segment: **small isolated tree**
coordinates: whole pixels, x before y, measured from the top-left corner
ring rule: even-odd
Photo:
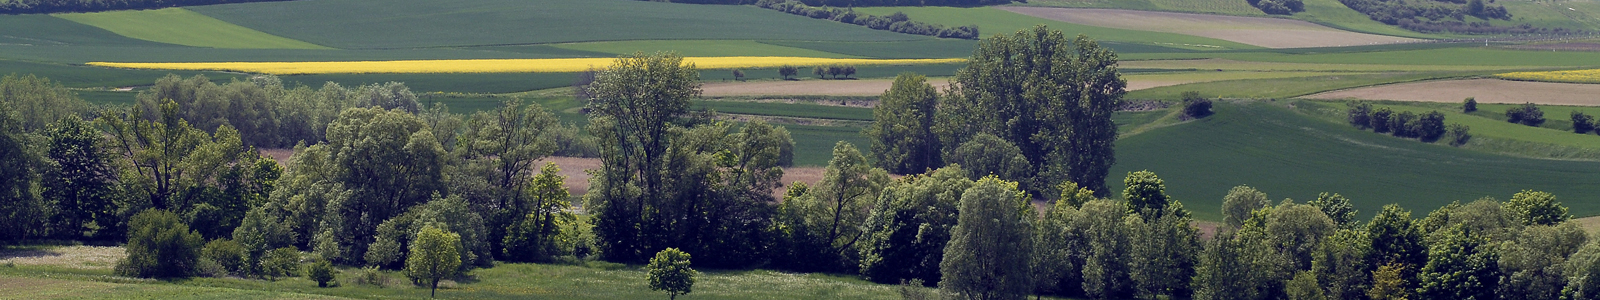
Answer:
[[[1468,97],[1463,101],[1462,108],[1463,113],[1469,113],[1477,111],[1477,102],[1474,97]]]
[[[1460,124],[1451,124],[1447,126],[1446,140],[1453,146],[1460,146],[1466,144],[1471,138],[1470,127]]]
[[[1445,118],[1443,113],[1436,111],[1432,111],[1421,115],[1417,119],[1413,121],[1415,124],[1411,126],[1412,135],[1425,142],[1432,142],[1438,140],[1447,132],[1447,128],[1444,122]]]
[[[736,69],[732,71],[732,75],[734,76],[737,81],[744,81],[745,74],[742,70],[738,69]]]
[[[325,288],[328,287],[328,283],[334,280],[337,270],[333,269],[332,263],[325,259],[317,259],[309,268],[306,273],[307,279],[317,282],[319,287]]]
[[[665,291],[669,293],[669,299],[674,299],[678,295],[683,295],[691,292],[698,272],[690,267],[691,263],[691,255],[674,248],[668,248],[659,252],[652,258],[647,266],[649,286],[653,291]]]
[[[117,273],[124,276],[151,278],[163,278],[184,277],[192,274],[200,257],[200,250],[204,241],[198,233],[190,230],[188,226],[179,221],[178,215],[168,211],[156,209],[149,209],[132,217],[129,222],[129,239],[125,247],[128,256],[119,262],[115,269]]]
[[[1032,223],[1035,212],[1029,204],[1026,193],[1018,190],[1015,183],[991,176],[980,180],[963,194],[961,199],[957,226],[953,229],[940,268],[943,275],[940,284],[942,289],[963,299],[1022,299],[1031,291],[1030,268],[1032,248]]]
[[[457,234],[440,229],[429,223],[418,232],[416,240],[412,243],[406,263],[406,271],[411,277],[424,280],[430,284],[430,298],[434,297],[439,283],[444,278],[454,276],[461,263],[459,250],[460,238]]]
[[[1202,118],[1211,114],[1212,112],[1212,101],[1203,97],[1196,91],[1186,91],[1181,94],[1182,100],[1184,104],[1184,110],[1186,115],[1193,118]]]
[[[779,68],[779,72],[782,77],[786,80],[790,79],[794,76],[798,75],[798,67],[791,65],[784,65]]]
[[[1581,134],[1587,133],[1594,130],[1595,123],[1594,122],[1594,117],[1575,110],[1571,114],[1571,120],[1574,132]]]

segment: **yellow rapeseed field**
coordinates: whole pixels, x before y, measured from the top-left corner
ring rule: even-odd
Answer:
[[[564,59],[498,59],[442,60],[357,61],[321,62],[210,62],[188,63],[132,63],[92,62],[87,64],[96,66],[137,69],[212,71],[229,71],[281,75],[321,74],[384,73],[541,73],[578,72],[606,67],[614,62],[616,58],[568,58]],[[933,64],[961,62],[965,59],[854,59],[791,57],[685,57],[684,62],[703,69],[773,68],[785,65],[806,66],[837,64],[860,66]]]
[[[1558,82],[1579,83],[1600,83],[1600,69],[1591,69],[1587,70],[1552,71],[1534,72],[1518,72],[1497,74],[1496,76],[1504,79],[1534,81]]]

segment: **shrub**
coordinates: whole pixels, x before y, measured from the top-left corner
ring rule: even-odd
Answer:
[[[300,251],[292,247],[283,247],[271,251],[260,261],[261,276],[271,280],[275,280],[280,277],[291,277],[296,276],[299,272]]]
[[[1573,111],[1571,114],[1571,119],[1574,132],[1581,134],[1587,133],[1594,130],[1594,119],[1593,117],[1578,111]]]
[[[1469,113],[1477,111],[1477,103],[1473,97],[1468,97],[1463,101],[1462,110],[1465,113]]]
[[[226,239],[218,239],[207,243],[201,251],[202,259],[210,261],[226,271],[236,275],[240,275],[244,274],[249,258],[243,246],[238,243],[238,242]]]
[[[1507,121],[1513,123],[1517,123],[1529,126],[1539,126],[1545,122],[1542,111],[1534,104],[1530,102],[1523,105],[1523,106],[1511,108],[1506,111]]]
[[[1372,108],[1370,104],[1364,101],[1347,102],[1347,121],[1351,124],[1359,129],[1366,129],[1372,127]]]
[[[1212,112],[1212,104],[1211,100],[1205,98],[1195,91],[1187,91],[1182,93],[1182,99],[1184,103],[1186,115],[1193,118],[1202,118],[1211,114]]]
[[[356,274],[349,279],[352,284],[365,285],[370,285],[378,287],[384,287],[390,279],[389,275],[381,270],[374,266],[369,266],[356,271]]]
[[[1414,112],[1404,111],[1390,116],[1389,123],[1389,128],[1393,136],[1400,137],[1417,137],[1416,130],[1417,123],[1413,122],[1418,119],[1417,115]]]
[[[306,277],[311,280],[317,282],[319,287],[328,287],[328,283],[335,279],[336,271],[328,260],[324,259],[319,259],[310,266],[306,273]]]
[[[1415,121],[1417,124],[1414,129],[1414,133],[1420,140],[1429,142],[1437,140],[1446,133],[1447,129],[1444,123],[1445,118],[1444,114],[1437,111],[1432,111],[1422,115]]]
[[[194,274],[198,262],[203,241],[199,234],[189,229],[187,225],[180,222],[177,214],[165,210],[149,209],[132,217],[129,222],[129,239],[125,247],[128,256],[117,264],[116,271],[119,275],[149,278],[164,278],[185,277]]]
[[[1370,128],[1372,128],[1375,133],[1388,133],[1391,131],[1390,122],[1391,117],[1394,113],[1388,108],[1379,108],[1372,111],[1368,119]]]
[[[1460,146],[1466,144],[1471,137],[1468,126],[1460,124],[1449,124],[1446,136],[1451,146]]]

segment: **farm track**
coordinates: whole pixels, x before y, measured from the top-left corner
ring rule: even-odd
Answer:
[[[1329,47],[1404,43],[1421,41],[1416,39],[1344,31],[1304,21],[1286,19],[1183,13],[1126,10],[1008,6],[1001,9],[1025,15],[1071,23],[1113,28],[1174,33],[1212,38],[1269,48]]]
[[[1319,93],[1303,97],[1314,99],[1353,99],[1415,101],[1457,103],[1468,97],[1473,97],[1480,103],[1498,103],[1517,104],[1531,102],[1537,104],[1590,106],[1600,106],[1600,99],[1594,95],[1600,95],[1600,84],[1579,84],[1513,81],[1496,79],[1467,79],[1417,82],[1375,86]]]

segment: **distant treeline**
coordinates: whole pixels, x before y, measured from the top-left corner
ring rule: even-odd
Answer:
[[[909,34],[935,36],[944,38],[976,39],[980,37],[977,25],[972,25],[949,28],[940,25],[911,21],[907,15],[898,12],[889,16],[879,16],[856,13],[851,9],[825,6],[819,7],[811,6],[801,1],[791,0],[760,0],[754,4],[761,7],[817,19],[823,19],[869,27],[873,29],[890,31]]]
[[[1564,28],[1545,28],[1524,24],[1517,26],[1495,26],[1486,21],[1491,19],[1510,20],[1512,15],[1502,5],[1492,5],[1493,0],[1449,0],[1415,1],[1355,0],[1339,0],[1343,4],[1352,9],[1368,15],[1370,19],[1409,30],[1420,32],[1448,32],[1472,34],[1560,33],[1569,32]],[[1468,21],[1466,17],[1474,17],[1485,21]]]
[[[807,5],[818,6],[851,7],[884,6],[980,6],[1010,4],[1013,0],[800,0]],[[761,0],[650,0],[678,3],[707,4],[728,4],[732,5],[755,4]]]
[[[0,2],[0,14],[24,14],[78,12],[91,12],[117,10],[165,8],[167,7],[190,6],[236,3],[280,1],[290,1],[288,0],[6,0]]]

